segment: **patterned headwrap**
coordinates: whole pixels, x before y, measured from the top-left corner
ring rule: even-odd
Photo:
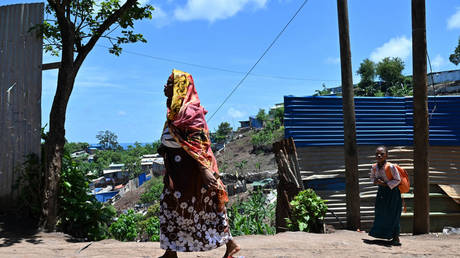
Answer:
[[[189,155],[213,172],[218,173],[218,169],[217,162],[211,148],[211,144],[208,127],[205,118],[207,112],[201,104],[191,75],[185,72],[174,69],[170,77],[173,81],[173,94],[170,106],[167,113],[167,121],[165,126],[169,126],[170,132],[174,138]],[[218,180],[219,184],[219,188],[225,189],[221,180]],[[228,201],[227,195],[224,189],[225,195],[221,197],[226,201]]]

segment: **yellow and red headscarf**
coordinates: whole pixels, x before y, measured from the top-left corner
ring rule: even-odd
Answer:
[[[207,112],[201,104],[191,75],[185,72],[174,69],[171,75],[174,83],[172,100],[167,113],[167,121],[166,126],[168,126],[172,135],[186,152],[203,165],[210,169],[214,172],[219,173],[216,160],[211,149],[211,144],[208,127],[205,118]]]

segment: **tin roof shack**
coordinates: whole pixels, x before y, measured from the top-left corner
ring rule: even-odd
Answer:
[[[286,138],[293,137],[296,145],[302,178],[305,186],[314,189],[321,198],[325,199],[329,208],[342,221],[346,221],[345,180],[345,168],[343,142],[343,120],[342,101],[340,97],[303,97],[285,96],[285,113],[284,121]],[[375,161],[375,148],[379,145],[387,145],[389,153],[389,161],[397,164],[406,169],[413,183],[413,97],[355,97],[356,129],[358,152],[358,160],[361,214],[361,229],[368,230],[374,220],[374,205],[377,189],[369,179],[370,168]],[[433,96],[428,98],[430,149],[429,147],[430,217],[430,232],[441,232],[444,226],[460,227],[460,206],[442,190],[444,185],[460,185],[460,119],[460,96]],[[413,204],[413,195],[412,191],[402,195],[407,205],[408,212],[401,215],[401,232],[412,232]],[[325,219],[326,223],[340,226],[338,220],[328,211]]]
[[[103,170],[103,175],[108,185],[109,184],[114,186],[117,185],[122,184],[126,184],[129,180],[129,172],[125,170],[124,165],[125,164],[110,164],[109,168]]]
[[[158,154],[146,154],[141,157],[141,164],[142,170],[146,175],[151,174],[155,176],[159,176],[163,175],[164,170],[165,170],[163,158]]]

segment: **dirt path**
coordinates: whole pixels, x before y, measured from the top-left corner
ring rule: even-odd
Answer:
[[[240,255],[247,257],[386,257],[390,256],[399,257],[416,257],[421,256],[444,257],[460,257],[460,235],[445,236],[441,234],[437,235],[401,236],[402,247],[391,247],[378,244],[380,242],[365,243],[363,239],[372,240],[367,234],[348,231],[337,231],[331,234],[313,234],[297,232],[284,233],[273,236],[244,236],[235,238],[242,248]],[[159,243],[145,242],[140,243],[132,242],[121,242],[114,240],[106,240],[98,242],[72,242],[66,235],[58,233],[41,233],[27,237],[11,236],[1,236],[0,241],[0,257],[139,257],[159,257],[163,252],[159,247]],[[221,257],[225,250],[225,246],[212,251],[199,253],[179,253],[179,257]]]

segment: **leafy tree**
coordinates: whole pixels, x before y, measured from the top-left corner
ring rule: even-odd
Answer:
[[[458,44],[455,50],[454,49],[454,53],[450,55],[449,59],[453,64],[458,65],[460,62],[460,37],[458,43]]]
[[[232,132],[233,129],[232,128],[228,122],[221,122],[223,123],[219,124],[218,128],[215,134],[215,139],[217,143],[221,143],[225,142]]]
[[[32,28],[39,32],[45,42],[45,51],[50,51],[55,55],[62,55],[58,75],[56,92],[50,114],[49,132],[45,142],[46,163],[45,168],[45,184],[43,214],[44,218],[43,225],[47,230],[54,230],[58,211],[58,193],[63,152],[65,141],[65,122],[67,105],[74,86],[75,79],[82,64],[100,38],[107,38],[112,45],[109,52],[118,56],[122,50],[121,45],[125,43],[146,42],[142,34],[133,33],[134,21],[151,17],[153,7],[149,5],[141,6],[138,0],[127,0],[123,3],[119,0],[104,0],[100,1],[88,0],[48,0],[44,11],[52,18]],[[120,33],[116,36],[110,35],[116,31]]]
[[[372,61],[368,59],[364,59],[359,68],[356,74],[360,75],[361,79],[359,83],[358,82],[358,86],[356,94],[359,96],[370,96],[383,95],[380,90],[380,87],[374,82],[376,74],[376,64]]]
[[[278,119],[283,126],[284,122],[284,107],[277,107],[279,108],[271,109],[269,112],[269,116],[275,120]]]
[[[264,122],[268,120],[268,116],[265,111],[264,109],[259,109],[257,116],[256,114],[256,119],[257,119],[262,122]]]
[[[119,144],[118,143],[118,136],[114,133],[108,130],[104,131],[99,131],[96,137],[99,141],[99,144],[104,148],[102,149],[114,150],[118,149]]]
[[[332,90],[327,88],[325,84],[323,82],[322,86],[322,90],[315,90],[315,94],[312,96],[321,96],[328,95],[332,94]]]
[[[376,69],[376,73],[379,77],[383,83],[382,86],[382,92],[386,92],[390,87],[398,85],[402,85],[404,77],[402,74],[405,66],[403,61],[397,57],[394,58],[386,57],[377,64]]]
[[[359,82],[355,92],[357,96],[407,96],[412,94],[412,81],[411,77],[405,77],[402,73],[404,66],[404,62],[399,58],[393,58],[387,57],[376,64],[372,60],[366,59],[361,63],[357,72],[361,77],[361,81]],[[375,82],[375,77],[377,74],[380,80],[379,82]]]

